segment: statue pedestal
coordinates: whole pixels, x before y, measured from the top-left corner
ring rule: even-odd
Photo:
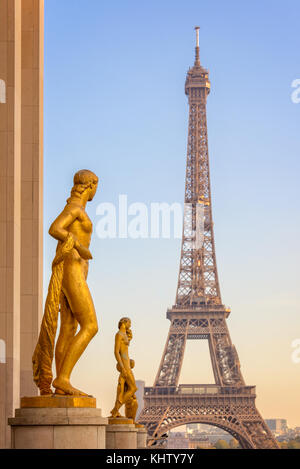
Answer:
[[[133,420],[121,417],[123,418],[108,418],[108,424],[106,428],[106,449],[137,449],[137,436],[138,430],[133,422]]]
[[[137,449],[145,449],[147,446],[147,432],[144,426],[142,425],[137,424],[135,425],[138,431],[137,432]]]
[[[105,446],[107,418],[101,417],[101,409],[95,408],[96,402],[94,398],[58,396],[40,396],[31,398],[22,398],[21,403],[22,408],[15,410],[15,417],[7,419],[12,431],[12,448],[17,449],[105,449]],[[49,406],[44,406],[47,402]]]

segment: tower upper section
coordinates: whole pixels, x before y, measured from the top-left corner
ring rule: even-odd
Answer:
[[[208,73],[200,64],[199,43],[199,27],[196,27],[196,54],[194,66],[188,70],[185,86],[185,91],[189,99],[189,119],[186,172],[185,206],[181,254],[176,303],[177,307],[195,307],[202,308],[208,305],[221,305],[221,298],[217,270],[212,216],[210,182],[207,126],[206,111],[206,99],[210,89]]]
[[[199,26],[195,27],[196,33],[195,61],[193,67],[189,69],[187,75],[185,85],[185,92],[189,97],[190,101],[201,97],[200,96],[204,92],[207,97],[210,91],[210,87],[209,74],[207,70],[201,66],[200,61],[199,33]]]

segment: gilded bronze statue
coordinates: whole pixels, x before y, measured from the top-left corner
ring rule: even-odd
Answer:
[[[118,326],[119,330],[116,334],[114,352],[117,363],[116,367],[120,374],[118,380],[117,393],[115,405],[111,412],[111,417],[115,418],[122,417],[119,411],[122,406],[125,405],[125,417],[132,419],[134,424],[138,405],[135,393],[137,389],[134,376],[132,370],[134,366],[134,361],[129,359],[128,348],[132,339],[131,322],[130,318],[124,317],[119,322]]]
[[[55,393],[62,395],[83,396],[88,395],[73,387],[70,382],[70,378],[73,368],[91,340],[98,331],[96,314],[92,298],[87,284],[88,264],[92,257],[89,248],[92,232],[92,223],[85,210],[87,202],[93,199],[97,189],[98,178],[92,171],[82,170],[75,174],[73,187],[65,208],[52,224],[48,233],[58,241],[56,255],[52,265],[52,275],[50,280],[43,319],[38,342],[33,355],[33,370],[34,380],[40,390],[41,395],[52,394],[51,385],[55,388]],[[60,312],[60,331],[55,350],[56,377],[53,382],[52,369],[55,337],[59,310]],[[77,333],[78,324],[80,328]]]

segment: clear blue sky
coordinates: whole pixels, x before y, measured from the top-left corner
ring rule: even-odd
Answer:
[[[96,207],[100,202],[116,202],[119,194],[128,194],[128,202],[183,202],[186,152],[188,107],[184,89],[186,70],[193,64],[195,39],[193,27],[200,24],[200,61],[210,71],[211,93],[208,99],[208,130],[217,257],[223,302],[233,307],[229,325],[232,339],[237,348],[246,382],[258,386],[258,405],[265,417],[287,418],[291,425],[300,425],[299,393],[300,389],[300,365],[291,362],[291,341],[300,337],[299,252],[300,225],[299,206],[300,105],[291,101],[291,82],[300,77],[299,1],[244,1],[150,1],[49,0],[45,4],[45,291],[48,284],[55,243],[46,232],[64,204],[70,192],[74,172],[83,168],[92,169],[100,178],[99,191],[87,210],[95,226],[97,222]],[[181,240],[99,240],[94,232],[91,248],[94,258],[90,265],[89,282],[99,318],[100,332],[90,345],[74,373],[74,384],[97,396],[99,406],[107,413],[112,407],[117,377],[112,343],[118,319],[125,314],[132,318],[135,336],[131,348],[136,361],[136,377],[152,384],[160,361],[169,326],[164,314],[175,298]],[[208,382],[207,345],[194,342],[189,345],[184,363],[182,382]],[[198,347],[202,354],[197,361],[192,358]]]

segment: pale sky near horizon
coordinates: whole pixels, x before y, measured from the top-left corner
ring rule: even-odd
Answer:
[[[223,302],[232,309],[228,324],[232,340],[237,349],[246,383],[257,385],[257,407],[265,418],[286,418],[290,426],[300,426],[300,364],[292,361],[292,342],[300,337],[299,249],[300,227],[299,205],[300,105],[292,102],[292,82],[300,77],[299,1],[226,1],[172,0],[144,2],[133,0],[102,2],[95,0],[53,0],[45,2],[45,119],[44,214],[45,244],[44,290],[46,294],[56,244],[47,233],[50,224],[63,208],[72,186],[72,175],[79,169],[88,168],[100,177],[99,188],[94,200],[86,208],[94,224],[91,250],[93,254],[88,281],[97,311],[100,331],[90,344],[73,373],[73,384],[97,397],[97,403],[106,416],[114,404],[117,375],[113,353],[113,343],[118,321],[123,315],[131,317],[134,336],[130,353],[136,362],[135,376],[152,386],[160,362],[169,327],[165,314],[175,300],[181,241],[177,239],[99,239],[95,230],[100,217],[96,213],[97,206],[104,202],[117,203],[120,194],[127,195],[129,204],[139,201],[149,207],[152,202],[182,203],[184,195],[188,107],[184,87],[187,69],[193,65],[195,40],[194,26],[200,24],[200,56],[202,65],[209,69],[211,85],[207,106],[210,161],[217,262]],[[180,383],[212,383],[207,343],[203,341],[188,341]]]

